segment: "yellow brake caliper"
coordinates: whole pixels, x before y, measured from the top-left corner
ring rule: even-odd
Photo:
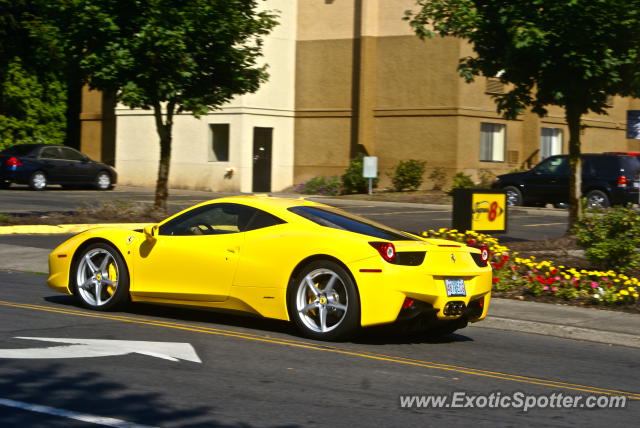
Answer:
[[[108,267],[108,279],[114,282],[115,283],[117,283],[117,270],[115,264],[111,263],[110,263]],[[107,287],[107,291],[109,295],[113,295],[115,291],[115,285],[108,285]]]

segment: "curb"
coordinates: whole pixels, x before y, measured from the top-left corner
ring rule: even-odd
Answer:
[[[640,348],[640,336],[629,334],[556,324],[489,316],[484,320],[472,326],[474,327],[528,333],[561,338],[592,342],[611,345],[617,345],[636,348]]]
[[[50,225],[22,225],[0,226],[0,235],[21,234],[76,234],[89,229],[106,227],[111,228],[138,229],[152,223],[99,223],[97,224],[72,224]]]

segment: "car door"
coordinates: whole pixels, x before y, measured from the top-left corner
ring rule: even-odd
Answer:
[[[64,180],[64,166],[65,162],[61,158],[59,147],[45,147],[42,148],[38,157],[38,164],[37,169],[43,171],[46,175],[49,183],[58,183]]]
[[[60,147],[61,158],[64,160],[63,171],[65,182],[76,184],[85,184],[93,182],[92,172],[92,168],[91,164],[83,154],[71,148],[65,147]]]
[[[568,160],[566,156],[551,156],[540,163],[533,169],[532,173],[527,179],[526,185],[528,189],[529,198],[536,201],[554,203],[567,201],[568,197],[568,182],[569,178],[568,169]]]
[[[228,296],[235,275],[244,238],[244,230],[250,218],[254,213],[254,209],[240,204],[214,203],[195,208],[159,226],[155,239],[142,242],[135,257],[134,276],[131,286],[132,294],[168,300],[195,301],[224,301]]]

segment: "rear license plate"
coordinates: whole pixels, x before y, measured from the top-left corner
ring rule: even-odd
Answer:
[[[448,297],[461,296],[466,296],[466,290],[465,285],[463,279],[445,279],[445,283]]]

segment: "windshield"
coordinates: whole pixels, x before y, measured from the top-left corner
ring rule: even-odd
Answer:
[[[289,208],[290,211],[313,222],[322,226],[348,231],[381,239],[391,241],[419,241],[419,239],[408,234],[364,218],[347,213],[341,210],[324,207],[300,206]]]

